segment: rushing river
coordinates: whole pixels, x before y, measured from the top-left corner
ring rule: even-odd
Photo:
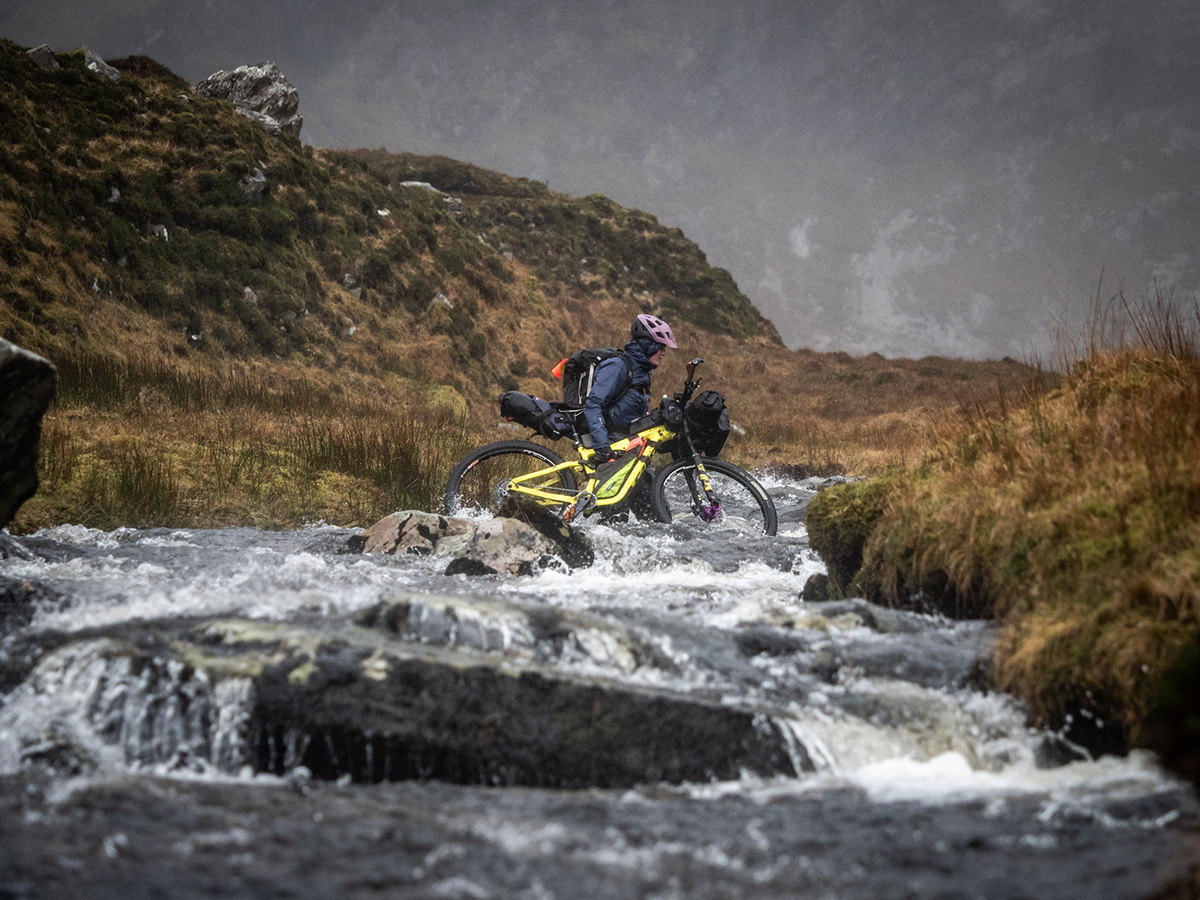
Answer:
[[[121,897],[475,897],[1102,898],[1150,898],[1197,859],[1198,800],[1144,754],[1093,759],[1055,735],[1031,729],[1020,704],[985,687],[992,626],[872,608],[861,601],[805,605],[800,589],[823,566],[808,548],[802,510],[820,483],[766,478],[780,512],[779,537],[715,541],[684,529],[639,522],[586,522],[597,562],[575,573],[553,568],[523,577],[444,576],[444,559],[353,555],[343,549],[356,530],[317,524],[296,532],[53,529],[19,541],[29,553],[0,560],[0,613],[0,898]],[[85,638],[162,621],[235,617],[275,623],[338,621],[398,597],[558,610],[584,616],[655,649],[655,666],[631,660],[602,632],[552,663],[564,672],[752,710],[786,734],[795,765],[785,774],[575,790],[454,784],[433,780],[323,780],[302,769],[275,775],[200,753],[163,752],[176,727],[164,704],[186,714],[180,681],[163,677],[136,699],[131,684],[88,667]],[[128,721],[99,723],[95,715],[100,677],[109,678],[107,703]]]

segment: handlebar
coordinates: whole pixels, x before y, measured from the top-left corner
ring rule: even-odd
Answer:
[[[680,399],[682,404],[686,405],[700,383],[700,379],[695,378],[695,370],[704,360],[700,358],[694,358],[687,364],[685,385]]]

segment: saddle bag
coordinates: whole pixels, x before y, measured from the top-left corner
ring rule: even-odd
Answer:
[[[549,439],[557,439],[572,433],[572,426],[569,418],[551,405],[548,401],[516,391],[510,391],[499,395],[500,414],[506,419],[528,428]]]

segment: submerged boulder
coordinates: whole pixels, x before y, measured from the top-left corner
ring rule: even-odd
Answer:
[[[272,61],[255,66],[242,66],[231,72],[220,70],[193,86],[193,90],[199,95],[230,100],[241,114],[264,124],[272,134],[286,134],[299,137],[304,118],[297,113],[299,102],[298,93]]]
[[[38,486],[37,463],[42,418],[54,394],[57,371],[49,361],[0,338],[0,528],[7,526],[23,503],[34,495]]]

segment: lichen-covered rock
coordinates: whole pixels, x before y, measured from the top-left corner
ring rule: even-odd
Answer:
[[[49,361],[0,338],[0,528],[7,526],[21,505],[35,493],[38,485],[37,460],[42,418],[54,394],[57,371]]]
[[[85,66],[89,71],[114,83],[118,83],[121,77],[120,72],[116,69],[108,64],[97,54],[88,48],[84,47],[82,49],[85,60]]]
[[[299,137],[304,118],[297,113],[299,101],[297,92],[274,63],[268,62],[257,66],[242,66],[231,72],[220,70],[193,86],[194,91],[200,95],[230,100],[241,114],[261,122],[274,134],[283,133]]]
[[[355,541],[363,544],[358,549],[366,553],[385,553],[393,555],[415,554],[420,555],[455,555],[465,551],[476,529],[469,520],[410,510],[392,513],[365,530]]]
[[[582,538],[563,536],[556,543],[532,525],[515,518],[502,517],[477,521],[412,510],[392,513],[350,540],[349,549],[367,553],[410,554],[450,557],[445,574],[492,575],[527,574],[555,557],[561,558],[570,566],[589,565],[593,559],[590,548]]]

